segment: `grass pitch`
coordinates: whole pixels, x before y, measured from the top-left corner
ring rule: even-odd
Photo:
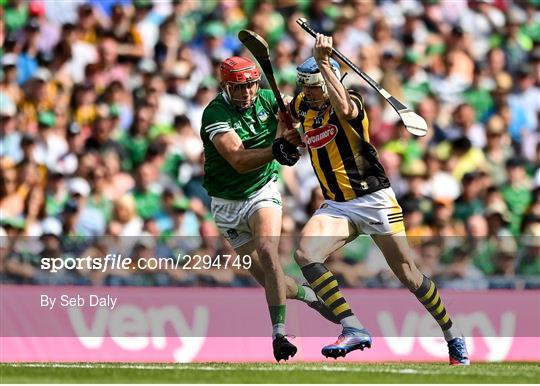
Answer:
[[[0,383],[540,383],[540,363],[477,363],[467,367],[436,363],[358,363],[340,362],[306,363],[248,363],[242,364],[220,363],[170,364],[141,363],[0,363]]]

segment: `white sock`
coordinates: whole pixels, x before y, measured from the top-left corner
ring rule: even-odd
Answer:
[[[461,332],[457,329],[457,327],[453,325],[450,329],[446,330],[443,331],[444,337],[447,342],[455,338],[461,337],[462,336]]]
[[[341,324],[344,328],[346,327],[350,327],[359,329],[363,329],[364,328],[362,324],[359,322],[358,318],[354,315],[343,318],[340,322]]]
[[[303,297],[298,300],[300,300],[306,303],[310,303],[316,301],[318,301],[318,299],[315,293],[312,288],[306,285],[302,286],[301,286],[304,290],[304,295]]]
[[[273,325],[272,339],[275,339],[277,334],[285,335],[285,324],[281,323],[278,323]]]

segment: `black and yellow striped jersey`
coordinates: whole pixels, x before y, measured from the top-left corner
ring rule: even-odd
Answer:
[[[364,109],[361,95],[349,89],[352,100],[358,107],[359,113],[357,117],[349,121],[339,119],[330,104],[320,110],[311,109],[303,99],[305,95],[301,92],[294,97],[290,106],[292,115],[301,122],[312,165],[321,186],[324,197],[334,201],[346,201],[389,187],[390,183],[378,158],[377,152],[373,145],[369,143],[368,117]]]

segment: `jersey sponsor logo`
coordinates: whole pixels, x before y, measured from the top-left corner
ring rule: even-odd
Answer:
[[[332,124],[327,124],[327,125],[317,128],[310,130],[305,133],[306,140],[308,145],[311,149],[318,149],[323,147],[327,145],[336,138],[338,131],[338,127]]]

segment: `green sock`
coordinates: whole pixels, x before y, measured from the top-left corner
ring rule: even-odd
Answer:
[[[269,306],[269,308],[271,319],[273,325],[280,324],[285,324],[286,306],[284,305],[279,305],[277,306]]]
[[[272,322],[272,338],[275,339],[277,335],[285,335],[285,323],[286,305],[280,305],[278,306],[269,306],[269,309]]]
[[[297,285],[297,290],[296,299],[301,300],[305,300],[306,296],[306,292],[304,287],[299,285],[298,287]]]

